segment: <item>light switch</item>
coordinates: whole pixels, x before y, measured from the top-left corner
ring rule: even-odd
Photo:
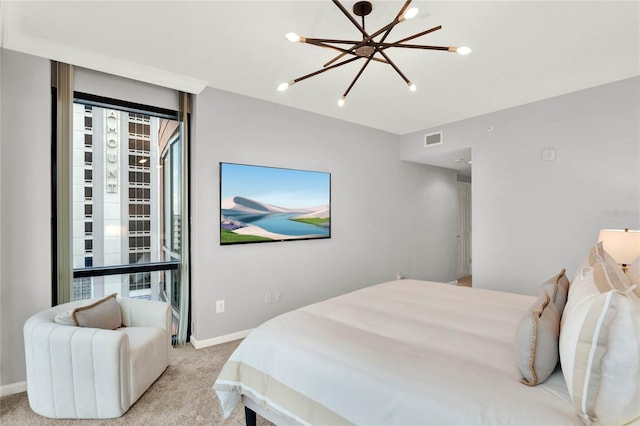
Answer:
[[[556,152],[555,148],[543,148],[542,151],[542,160],[545,161],[555,161],[556,159]]]

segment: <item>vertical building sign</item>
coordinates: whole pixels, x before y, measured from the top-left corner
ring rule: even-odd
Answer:
[[[118,193],[118,119],[116,111],[110,109],[107,114],[107,132],[106,155],[106,193]]]

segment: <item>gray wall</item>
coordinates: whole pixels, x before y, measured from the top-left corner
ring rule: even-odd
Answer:
[[[50,225],[51,199],[50,176],[51,123],[50,118],[50,72],[49,61],[1,49],[2,60],[0,98],[2,103],[0,154],[1,161],[0,172],[2,212],[0,222],[1,242],[0,274],[1,337],[0,384],[5,385],[25,381],[25,375],[22,325],[29,316],[51,304],[51,229]]]
[[[593,88],[403,136],[401,140],[401,158],[418,160],[424,156],[423,135],[431,131],[444,130],[445,149],[472,147],[473,169],[473,286],[522,293],[534,294],[540,283],[565,267],[572,278],[578,264],[596,242],[599,228],[640,228],[640,77]],[[553,146],[557,156],[555,161],[542,161],[541,149]]]
[[[368,128],[213,89],[207,89],[196,98],[192,158],[192,334],[198,341],[254,327],[263,321],[281,312],[365,286],[394,279],[399,271],[412,278],[446,281],[455,279],[455,249],[456,175],[453,171],[400,161],[397,136]],[[220,161],[332,172],[332,239],[322,240],[227,246],[219,246],[219,165]],[[283,291],[283,302],[264,304],[264,292]],[[226,301],[226,313],[215,314],[215,300]]]
[[[212,89],[208,89],[196,98],[192,136],[192,293],[194,338],[204,340],[253,327],[278,313],[364,286],[395,278],[396,272],[402,272],[409,277],[445,281],[455,279],[455,172],[399,161],[398,136]],[[3,391],[19,390],[25,375],[22,325],[29,316],[51,305],[50,88],[49,61],[2,49],[0,170],[1,216],[0,277],[1,335],[0,386]],[[224,161],[327,171],[332,172],[333,236],[328,240],[322,240],[219,247],[218,161]],[[264,291],[283,291],[283,302],[276,304],[264,304]],[[226,299],[226,314],[214,314],[215,300]]]

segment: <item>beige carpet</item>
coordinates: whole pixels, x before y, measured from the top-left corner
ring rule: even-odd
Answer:
[[[244,425],[244,409],[240,404],[235,410],[228,420],[223,421],[220,414],[219,403],[212,386],[222,366],[240,342],[236,341],[198,350],[189,345],[174,347],[171,353],[170,365],[164,373],[121,418],[98,420],[56,420],[43,417],[30,410],[26,392],[0,398],[0,425],[27,425],[31,426],[48,425],[64,426],[73,425],[187,425]],[[268,426],[272,424],[258,416],[258,426]]]

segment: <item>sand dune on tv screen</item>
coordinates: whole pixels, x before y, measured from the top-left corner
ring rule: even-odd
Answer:
[[[249,225],[244,227],[236,229],[231,231],[237,234],[258,236],[272,239],[276,240],[295,239],[310,238],[315,236],[313,235],[295,235],[297,236],[278,234],[267,231],[260,227],[253,225]]]

